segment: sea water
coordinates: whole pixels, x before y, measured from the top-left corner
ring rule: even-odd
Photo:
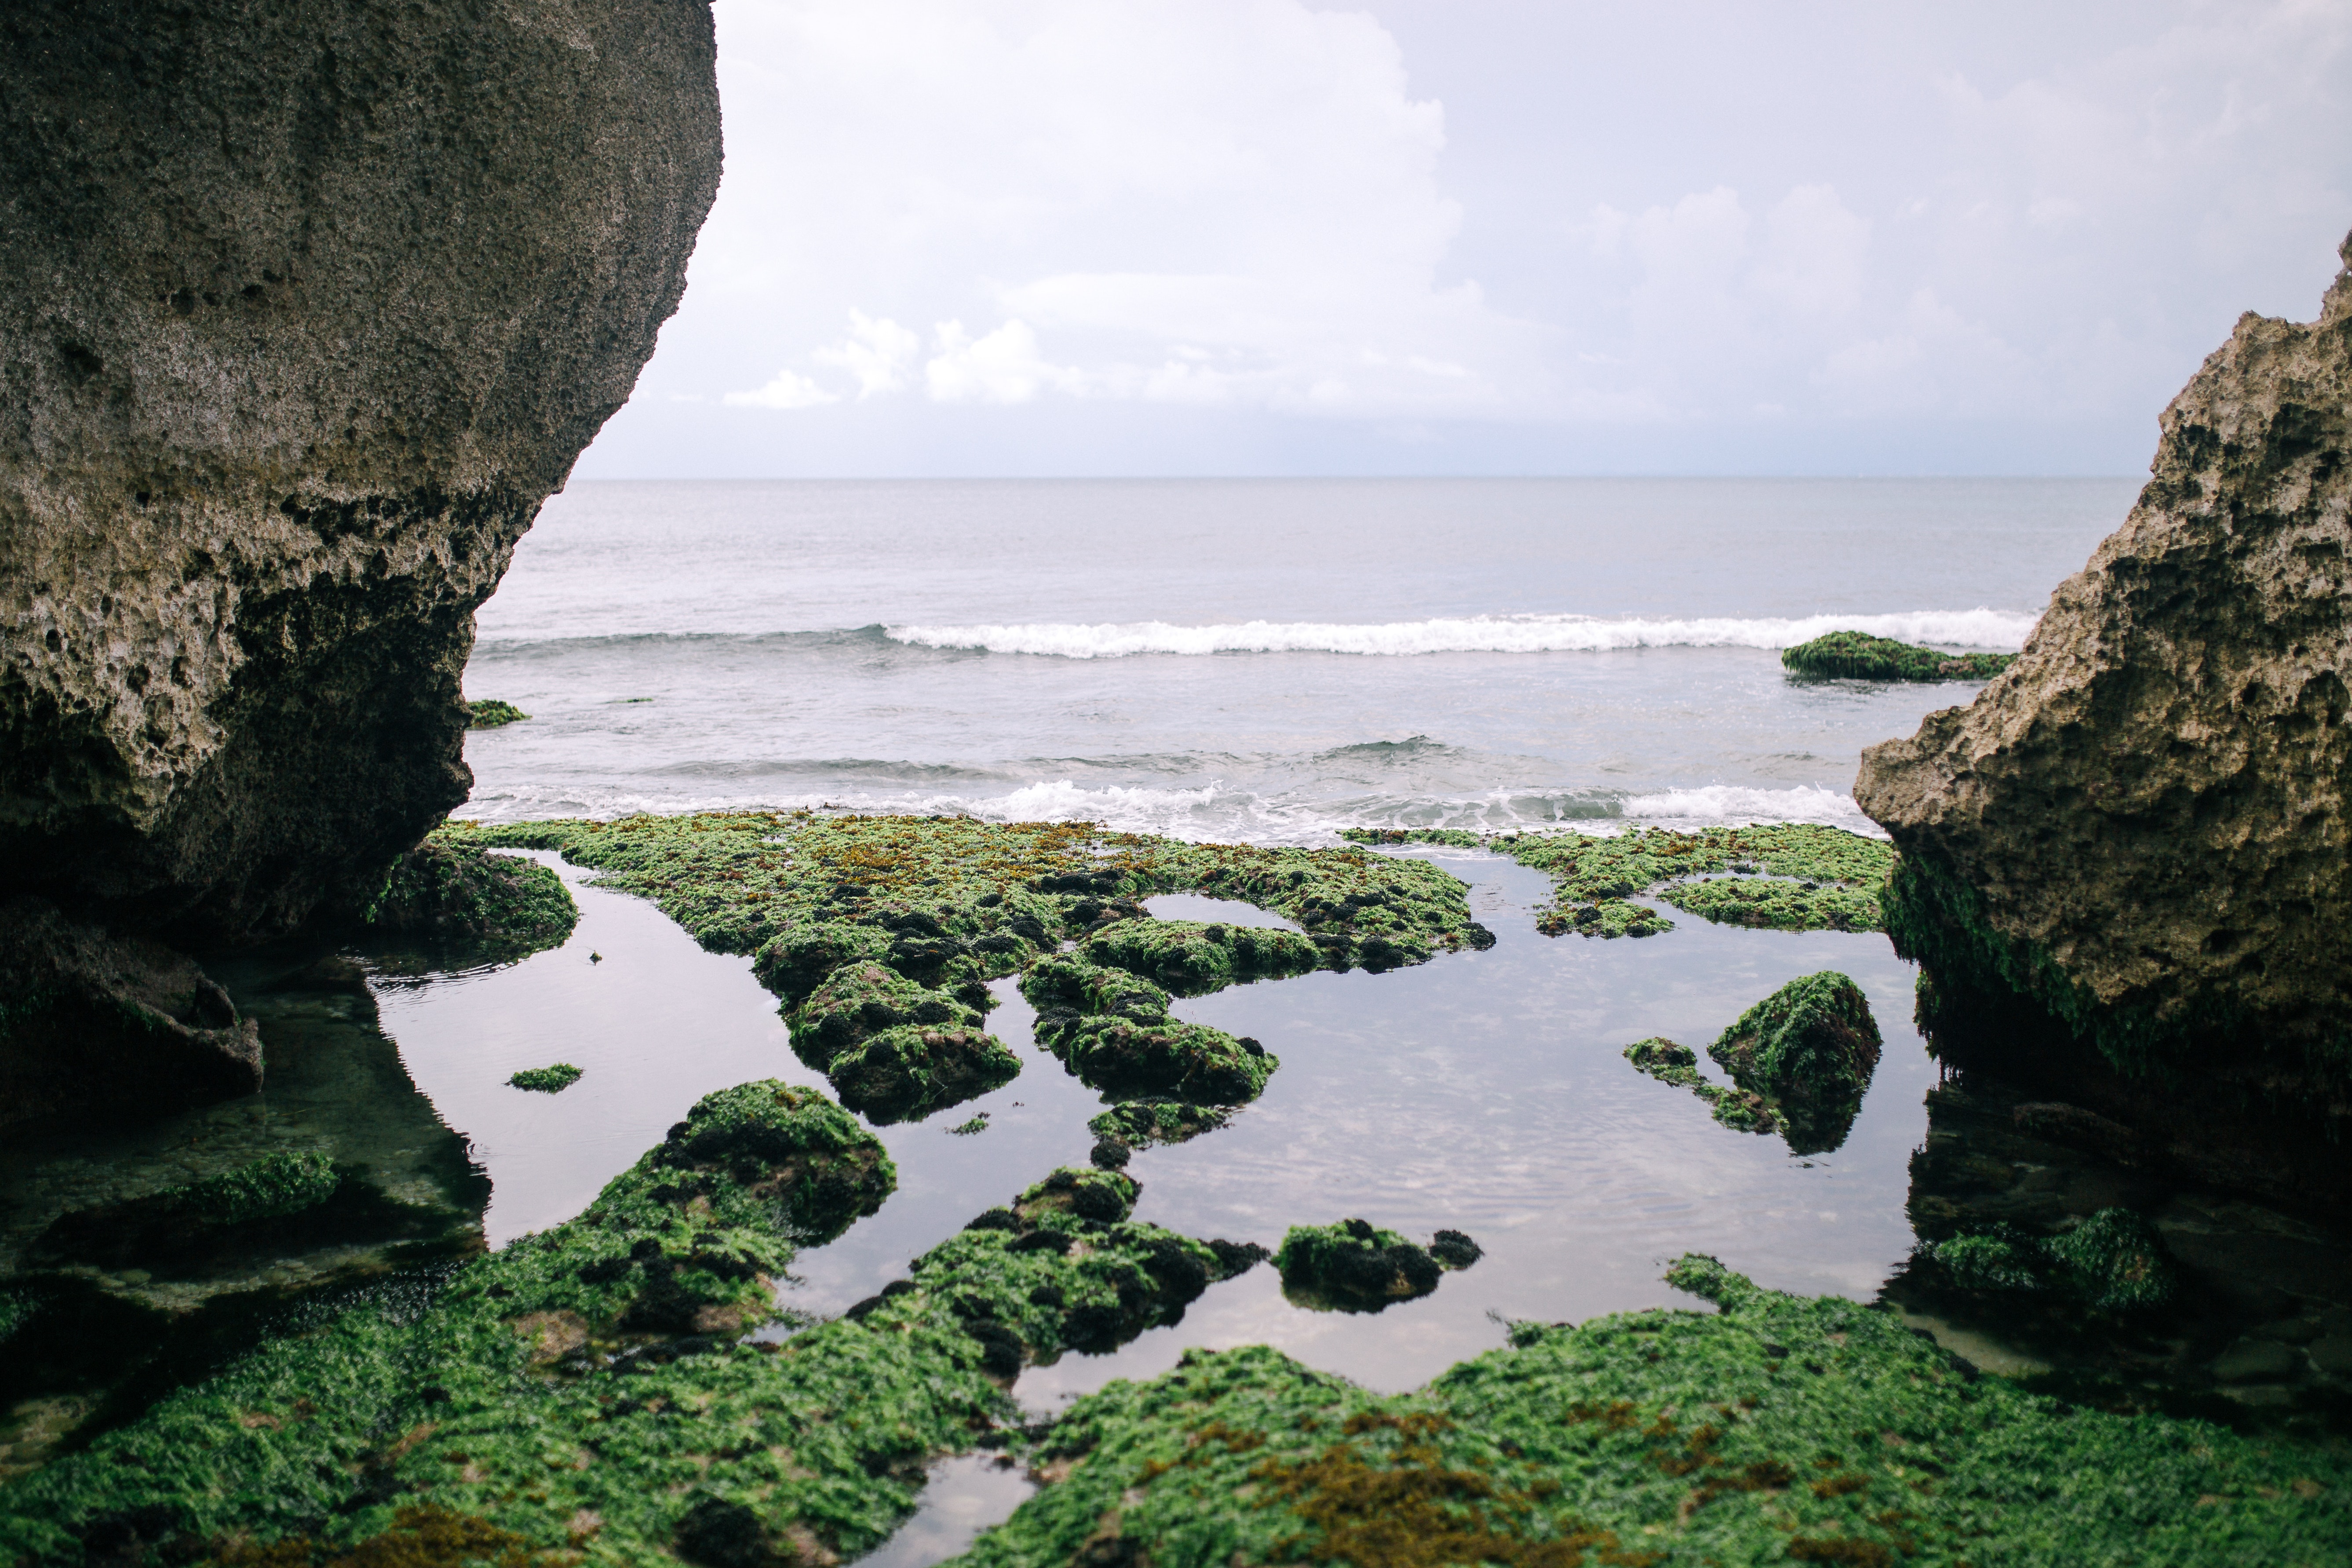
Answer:
[[[972,813],[993,819],[1081,818],[1204,839],[1317,843],[1340,824],[1514,826],[1576,821],[1802,820],[1869,830],[1849,798],[1859,750],[1972,694],[1972,687],[1791,683],[1777,662],[1780,647],[1839,626],[1957,647],[2016,649],[2056,586],[2129,510],[2133,480],[1486,480],[580,483],[550,501],[480,619],[467,695],[517,702],[532,721],[470,738],[476,790],[464,814],[491,818],[760,804]]]

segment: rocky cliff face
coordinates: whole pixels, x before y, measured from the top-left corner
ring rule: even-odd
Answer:
[[[467,792],[458,684],[474,617],[541,503],[632,385],[683,289],[686,262],[719,180],[720,150],[710,14],[702,0],[436,0],[394,8],[346,0],[25,0],[0,16],[0,893],[41,894],[74,914],[211,946],[269,935],[383,868]]]
[[[1944,1056],[2041,1079],[2146,1130],[2206,1176],[2305,1191],[2347,1182],[2331,1142],[2352,1119],[2352,267],[2307,325],[2247,315],[2166,412],[2152,478],[2123,527],[2056,594],[2022,656],[1969,707],[1932,713],[1916,736],[1866,751],[1855,796],[1902,851],[1885,909],[1896,943],[1926,963],[1923,1013]]]

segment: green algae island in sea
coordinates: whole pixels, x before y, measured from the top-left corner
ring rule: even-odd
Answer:
[[[583,1076],[583,1070],[571,1063],[557,1063],[544,1068],[522,1069],[511,1075],[507,1081],[509,1086],[525,1090],[552,1094],[561,1092]]]
[[[499,700],[484,700],[467,703],[469,730],[486,730],[528,720],[530,716],[511,704]]]
[[[1349,828],[1341,836],[1353,842],[1379,845],[1424,844],[1489,849],[1553,877],[1556,904],[1538,916],[1537,928],[1550,936],[1643,937],[1672,931],[1675,922],[1629,899],[1653,893],[1667,903],[1716,923],[1786,931],[1874,931],[1883,929],[1878,894],[1895,861],[1887,842],[1822,825],[1780,825],[1708,828],[1693,834],[1652,827],[1612,836],[1574,832],[1481,834],[1457,829]]]
[[[1709,1047],[1707,1054],[1733,1080],[1732,1088],[1708,1082],[1698,1073],[1696,1052],[1669,1039],[1652,1037],[1628,1046],[1622,1054],[1637,1069],[1661,1081],[1689,1089],[1710,1104],[1716,1120],[1737,1131],[1782,1134],[1794,1153],[1824,1152],[1840,1147],[1850,1131],[1880,1059],[1883,1042],[1866,998],[1851,978],[1832,971],[1795,979],[1748,1010]]]
[[[1327,970],[1387,970],[1494,942],[1470,916],[1465,884],[1439,868],[1346,847],[1315,849],[1208,845],[1104,830],[1090,823],[997,825],[953,816],[835,816],[795,811],[443,827],[426,847],[455,857],[494,847],[553,848],[610,886],[650,898],[707,948],[751,956],[757,979],[782,998],[796,1055],[826,1076],[842,1102],[879,1122],[919,1119],[1003,1085],[1020,1071],[1019,1058],[984,1028],[992,980],[1015,975],[1038,1010],[1037,1040],[1106,1099],[1229,1107],[1254,1100],[1279,1062],[1256,1042],[1171,1017],[1171,995],[1199,996],[1230,984]],[[1289,917],[1302,931],[1152,918],[1138,900],[1177,891],[1240,900]]]
[[[1836,631],[1785,649],[1780,657],[1784,668],[1805,678],[1923,682],[1989,680],[2005,671],[2017,655],[1985,653],[1952,654],[1856,631]]]

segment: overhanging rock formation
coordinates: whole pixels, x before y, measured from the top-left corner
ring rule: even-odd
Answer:
[[[383,869],[467,792],[459,683],[474,619],[541,501],[628,393],[683,289],[687,260],[720,174],[711,16],[698,0],[466,0],[413,8],[335,0],[230,0],[225,5],[26,0],[0,17],[0,894],[39,894],[74,916],[210,946],[271,935]]]
[[[2309,325],[2247,315],[2166,412],[2152,478],[2126,521],[2056,594],[2021,658],[1969,707],[1931,713],[1916,736],[1866,751],[1854,794],[1902,852],[1885,905],[1897,947],[1923,961],[1922,1019],[1941,1057],[2029,1080],[2136,1128],[2142,1157],[2187,1166],[2199,1175],[2321,1208],[2352,1195],[2352,1166],[2337,1140],[2352,1130],[2352,266]]]

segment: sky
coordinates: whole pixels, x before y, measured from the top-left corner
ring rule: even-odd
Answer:
[[[2160,410],[2245,310],[2311,320],[2352,222],[2352,0],[1753,4],[1385,0],[1350,10],[1267,0],[716,0],[727,167],[684,296],[632,398],[578,463],[578,478],[1504,474],[2135,474],[2147,466]]]

